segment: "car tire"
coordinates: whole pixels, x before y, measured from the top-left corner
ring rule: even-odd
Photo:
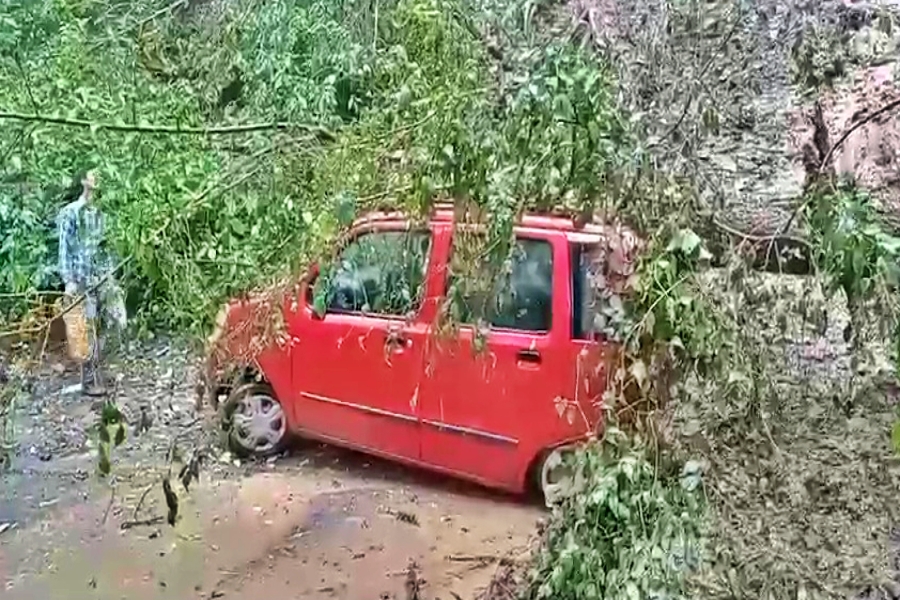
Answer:
[[[575,483],[574,474],[569,465],[566,465],[565,460],[568,455],[575,451],[575,446],[564,446],[556,448],[548,449],[539,464],[535,474],[537,488],[546,506],[550,508],[559,503],[565,494],[567,489]]]
[[[269,384],[262,382],[249,382],[235,387],[219,408],[222,429],[228,448],[237,456],[263,458],[282,453],[291,439],[285,410]]]

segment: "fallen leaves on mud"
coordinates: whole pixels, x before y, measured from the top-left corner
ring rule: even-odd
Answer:
[[[518,600],[528,585],[528,575],[529,563],[524,561],[513,561],[506,559],[500,561],[498,568],[486,590],[476,600]]]

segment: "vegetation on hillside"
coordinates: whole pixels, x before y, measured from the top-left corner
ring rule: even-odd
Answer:
[[[755,280],[748,266],[773,244],[749,237],[727,252],[725,278],[710,279],[707,243],[692,229],[701,219],[690,180],[657,171],[630,116],[616,102],[624,83],[593,50],[581,43],[563,5],[529,0],[269,0],[199,0],[129,4],[102,0],[8,0],[0,13],[0,296],[0,316],[15,325],[48,290],[56,289],[54,214],[71,197],[70,178],[79,168],[99,168],[102,206],[114,218],[113,239],[130,305],[142,324],[204,334],[221,303],[231,295],[294,276],[312,259],[326,255],[337,232],[365,209],[390,206],[421,215],[438,199],[451,198],[480,208],[491,228],[484,248],[496,267],[507,257],[516,215],[562,204],[575,211],[620,217],[635,226],[649,243],[626,290],[604,290],[598,305],[623,347],[604,399],[607,430],[575,459],[580,482],[556,509],[525,591],[540,598],[788,597],[845,592],[878,570],[881,555],[822,558],[814,544],[797,537],[793,516],[817,523],[825,510],[838,511],[823,493],[805,504],[793,501],[801,465],[816,493],[834,486],[821,466],[789,455],[814,456],[834,438],[815,439],[805,418],[814,408],[822,432],[846,432],[851,415],[869,419],[861,451],[884,462],[891,421],[875,398],[879,368],[863,351],[900,339],[896,290],[900,241],[886,233],[862,191],[821,177],[798,208],[818,270],[802,293],[787,299]],[[848,300],[855,361],[849,382],[784,382],[785,357],[775,349],[790,334],[821,329],[822,304],[835,293]],[[876,468],[868,508],[883,512],[894,475]],[[856,503],[865,491],[846,476],[844,493]],[[787,559],[773,565],[767,545],[775,543]],[[871,530],[883,534],[888,513],[878,512]],[[678,9],[694,15],[704,3],[687,2]],[[784,526],[775,532],[757,523],[770,518]]]

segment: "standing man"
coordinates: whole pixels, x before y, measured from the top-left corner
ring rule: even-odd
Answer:
[[[60,212],[57,220],[59,236],[59,271],[65,286],[65,292],[68,302],[83,301],[88,335],[89,352],[81,367],[81,380],[83,393],[90,396],[102,396],[106,393],[100,371],[100,355],[103,344],[101,333],[101,313],[121,331],[126,321],[124,301],[121,291],[113,278],[113,269],[105,242],[105,220],[94,199],[94,194],[97,183],[95,171],[88,171],[80,178],[81,194],[76,200],[66,205]]]

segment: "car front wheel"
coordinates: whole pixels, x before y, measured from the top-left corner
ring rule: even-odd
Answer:
[[[539,489],[548,508],[560,503],[575,483],[575,470],[572,461],[575,446],[565,446],[550,450],[544,457],[537,473],[537,482]]]
[[[243,456],[267,457],[280,452],[285,448],[289,438],[286,415],[283,407],[268,384],[252,382],[236,387],[221,406],[223,430],[227,435],[229,445],[232,451]]]

